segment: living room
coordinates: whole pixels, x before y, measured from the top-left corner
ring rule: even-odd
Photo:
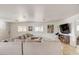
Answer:
[[[49,6],[48,4],[44,4],[44,5],[43,4],[35,4],[36,5],[28,4],[28,5],[26,4],[21,5],[19,4],[19,5],[5,5],[3,4],[3,5],[0,5],[0,7],[1,9],[0,9],[0,13],[1,15],[0,15],[0,44],[1,44],[2,48],[0,48],[1,49],[0,52],[1,54],[7,55],[7,54],[14,54],[14,55],[21,54],[22,56],[23,54],[28,55],[31,54],[32,56],[34,53],[35,55],[39,55],[42,54],[45,55],[46,54],[47,55],[47,54],[50,55],[50,54],[53,55],[53,54],[55,55],[55,54],[60,55],[64,53],[61,51],[62,50],[63,44],[62,43],[66,44],[66,45],[73,47],[73,48],[78,48],[77,39],[78,37],[79,26],[78,26],[78,18],[79,18],[79,14],[78,13],[79,13],[78,9],[79,10],[78,6],[79,7],[79,5],[76,4],[76,5],[66,5],[64,4],[63,6],[62,4],[50,4]],[[13,50],[14,52],[11,51],[9,51],[10,50],[10,48],[12,49],[15,49]],[[70,54],[79,54],[79,53],[76,53],[76,52],[75,53],[70,53]],[[6,52],[6,48],[9,48],[9,50]],[[32,49],[36,48],[36,51],[33,50]],[[14,42],[19,42],[19,43],[14,43]],[[12,46],[10,46],[10,48],[9,48],[9,45],[12,45]],[[12,47],[14,45],[14,48]],[[28,42],[30,42],[29,44]],[[7,46],[5,46],[6,44]],[[18,46],[19,44],[20,46]],[[18,47],[18,49],[16,47]],[[55,48],[53,49],[53,47]],[[16,52],[15,54],[14,52]],[[56,45],[54,46],[54,45]],[[15,46],[17,46],[15,47]],[[56,47],[56,46],[58,46]],[[5,47],[7,47],[5,48]],[[27,48],[27,47],[29,47]],[[39,47],[41,47],[39,48]],[[48,48],[48,47],[50,47]],[[18,49],[20,49],[18,50]],[[41,49],[43,49],[41,50]],[[15,50],[17,50],[15,51]],[[52,51],[52,50],[54,50]],[[24,51],[26,51],[24,52]],[[8,52],[10,52],[8,53]],[[58,44],[57,44],[58,43]],[[41,45],[41,46],[40,46]],[[53,45],[53,46],[52,45]],[[31,47],[30,46],[31,46]],[[39,47],[38,47],[39,46]],[[42,48],[41,48],[42,47]],[[43,47],[44,47],[44,48]],[[47,48],[47,49],[46,48]],[[58,48],[59,48],[59,49]],[[5,51],[5,52],[4,51]]]

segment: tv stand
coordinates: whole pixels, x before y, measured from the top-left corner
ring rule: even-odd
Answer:
[[[61,42],[66,44],[70,44],[70,36],[60,34],[58,37]]]

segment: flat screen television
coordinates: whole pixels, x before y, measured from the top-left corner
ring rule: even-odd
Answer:
[[[70,32],[70,24],[63,24],[61,25],[60,26],[60,32],[64,34],[69,34]]]

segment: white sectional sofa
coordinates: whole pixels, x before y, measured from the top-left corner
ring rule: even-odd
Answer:
[[[21,42],[0,42],[0,55],[21,55],[22,54],[21,49]]]
[[[23,52],[23,55],[59,55],[64,54],[62,52],[61,43],[59,42],[23,42],[23,45],[21,41],[18,41],[14,42],[0,42],[0,55],[22,55]]]
[[[37,42],[25,42],[23,45],[23,51],[24,55],[59,55],[63,54],[61,45],[63,44],[56,42],[43,42],[45,43],[41,42],[43,43]]]

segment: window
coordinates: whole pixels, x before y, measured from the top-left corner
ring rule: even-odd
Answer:
[[[18,26],[18,32],[26,32],[26,26]]]
[[[38,32],[43,32],[43,26],[37,26],[39,27],[35,27],[35,31]]]
[[[79,31],[79,25],[77,25],[77,31]]]

